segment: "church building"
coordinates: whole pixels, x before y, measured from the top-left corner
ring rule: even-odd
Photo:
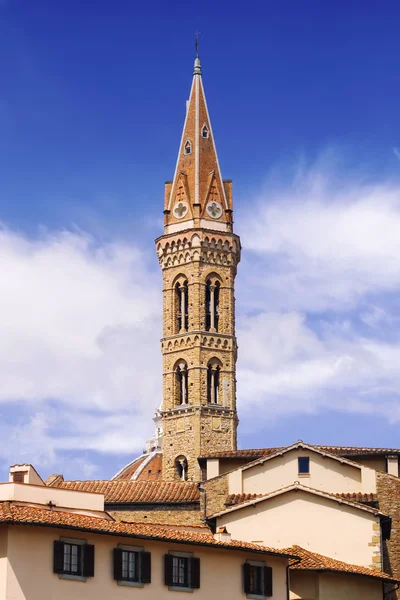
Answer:
[[[125,466],[109,481],[64,481],[62,475],[53,475],[45,482],[48,487],[104,494],[105,510],[117,521],[200,527],[209,526],[213,532],[226,531],[236,540],[278,548],[303,558],[292,573],[291,598],[310,600],[399,598],[395,583],[400,579],[400,449],[318,446],[299,441],[287,446],[256,449],[237,449],[238,417],[236,399],[237,340],[235,334],[235,280],[241,252],[240,237],[234,232],[232,182],[222,178],[203,82],[199,54],[195,57],[193,77],[173,179],[165,183],[164,232],[156,240],[156,249],[162,273],[163,291],[162,373],[163,387],[162,400],[155,416],[155,435],[147,444],[146,452]],[[382,576],[384,587],[373,593],[368,591],[370,585],[359,583],[363,574]]]

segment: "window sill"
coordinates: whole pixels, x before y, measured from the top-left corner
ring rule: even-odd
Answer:
[[[87,581],[87,577],[78,575],[67,574],[63,574],[61,573],[58,575],[59,579],[62,579],[74,581],[86,582]]]
[[[264,595],[253,594],[247,593],[246,596],[247,598],[257,600],[264,600],[268,597]]]
[[[118,586],[135,587],[143,588],[144,586],[144,584],[140,582],[131,581],[127,580],[118,580],[117,583]]]
[[[177,586],[168,586],[168,590],[171,591],[176,591],[181,592],[192,593],[194,592],[194,588],[185,587]]]
[[[308,478],[310,477],[310,473],[300,473],[299,472],[298,477],[303,478]]]

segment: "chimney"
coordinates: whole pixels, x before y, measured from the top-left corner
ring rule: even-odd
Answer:
[[[10,466],[9,477],[9,482],[18,483],[23,484],[44,485],[43,481],[32,465],[28,464],[22,464],[20,465],[14,465]]]
[[[221,527],[218,527],[216,532],[214,535],[214,539],[219,542],[228,543],[232,542],[231,541],[231,535],[227,530],[225,526]]]

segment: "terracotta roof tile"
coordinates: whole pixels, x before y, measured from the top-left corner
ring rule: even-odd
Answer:
[[[189,482],[172,482],[138,481],[120,480],[111,480],[63,481],[58,487],[71,490],[104,494],[106,503],[130,502],[141,503],[186,503],[199,502],[199,492],[197,484]]]
[[[259,458],[273,454],[278,451],[282,449],[282,447],[278,447],[276,448],[248,449],[239,450],[233,451],[226,451],[210,453],[201,456],[200,458]]]
[[[328,452],[341,456],[350,456],[373,455],[380,454],[384,455],[389,454],[400,454],[400,449],[386,448],[357,447],[351,446],[315,446],[315,447]]]
[[[146,456],[141,456],[132,462],[118,475],[118,479],[131,479],[132,477],[145,460]]]
[[[230,506],[243,503],[252,500],[256,498],[265,496],[265,494],[254,494],[256,493],[251,494],[247,493],[248,494],[232,494],[227,497],[225,503],[225,505]]]
[[[386,448],[375,448],[346,446],[325,446],[308,444],[308,445],[337,456],[355,456],[380,454],[384,455],[389,454],[400,454],[400,449]],[[271,455],[285,449],[290,446],[283,446],[281,447],[253,449],[248,449],[232,451],[210,453],[199,458],[259,458]]]
[[[15,504],[11,502],[0,502],[0,522],[17,524],[42,525],[86,531],[139,538],[194,544],[263,553],[275,554],[285,557],[294,558],[298,556],[290,551],[273,549],[255,544],[233,540],[229,543],[216,541],[211,532],[203,533],[192,531],[185,531],[174,528],[160,527],[150,525],[107,520],[103,518],[58,511]]]
[[[336,497],[341,498],[354,503],[378,502],[377,494],[373,493],[367,493],[356,492],[352,493],[339,493],[335,494]],[[236,505],[259,498],[267,496],[264,494],[251,494],[232,494],[226,497],[225,506],[232,506]]]
[[[336,494],[337,496],[347,500],[350,500],[359,503],[374,502],[378,502],[378,498],[377,494],[373,493],[353,492],[355,493],[340,493]]]
[[[381,571],[347,563],[321,555],[296,545],[286,549],[287,551],[297,555],[301,558],[301,562],[297,564],[294,564],[289,568],[299,570],[314,570],[340,572],[366,576],[386,581],[390,581],[396,583],[397,581],[387,574]]]
[[[159,455],[154,456],[151,461],[147,464],[145,466],[138,476],[136,481],[158,481],[162,480],[162,454],[157,454]]]
[[[138,457],[129,463],[112,478],[116,480],[125,479],[136,481],[158,481],[162,480],[162,455],[161,451],[154,451],[149,454],[145,454]]]

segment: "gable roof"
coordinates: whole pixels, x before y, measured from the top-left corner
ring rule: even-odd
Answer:
[[[277,496],[293,491],[302,491],[317,496],[323,497],[336,502],[339,504],[344,504],[376,515],[381,514],[379,510],[373,507],[355,501],[348,498],[344,498],[339,495],[328,493],[314,488],[308,487],[296,482],[296,483],[284,487],[267,494],[251,498],[248,500],[235,505],[231,506],[225,510],[209,516],[213,518],[221,516],[265,501]]]
[[[347,573],[357,575],[361,575],[389,582],[397,583],[397,580],[388,574],[381,571],[368,568],[357,565],[349,564],[305,549],[297,545],[294,545],[286,550],[298,555],[301,559],[301,563],[295,563],[290,565],[290,570],[301,570],[324,571]]]
[[[321,449],[340,456],[365,456],[382,455],[386,455],[395,454],[400,455],[400,448],[379,448],[367,447],[345,446],[315,446]]]
[[[298,558],[291,551],[279,550],[250,543],[233,540],[229,542],[216,541],[211,532],[203,533],[192,531],[185,531],[166,526],[157,526],[140,523],[127,523],[120,521],[108,520],[104,518],[88,516],[79,514],[15,504],[11,502],[0,502],[0,523],[27,525],[44,526],[126,537],[164,541],[244,551],[280,556],[284,558]]]
[[[378,503],[378,498],[377,494],[373,493],[354,492],[352,493],[346,492],[348,493],[338,493],[334,494],[336,497],[345,499],[359,503]],[[265,496],[265,494],[247,493],[240,494],[231,494],[227,496],[225,503],[226,506],[231,506],[236,505]]]
[[[70,490],[103,494],[106,503],[154,503],[158,504],[169,503],[190,503],[199,502],[200,494],[196,483],[188,482],[136,481],[124,480],[98,480],[76,481],[60,481],[57,487]]]
[[[243,471],[254,467],[255,466],[263,463],[300,448],[320,455],[337,461],[343,464],[345,464],[361,470],[361,465],[346,458],[338,456],[315,446],[308,445],[300,440],[296,443],[277,450],[273,453],[259,458],[241,467]]]
[[[345,446],[332,446],[307,444],[307,446],[323,451],[336,456],[348,457],[382,455],[395,454],[400,455],[400,448],[377,448],[367,447]],[[212,458],[224,458],[228,459],[243,458],[260,458],[264,456],[268,456],[291,446],[290,444],[289,446],[285,446],[269,448],[249,449],[230,451],[223,451],[205,454],[199,457],[203,459]]]

